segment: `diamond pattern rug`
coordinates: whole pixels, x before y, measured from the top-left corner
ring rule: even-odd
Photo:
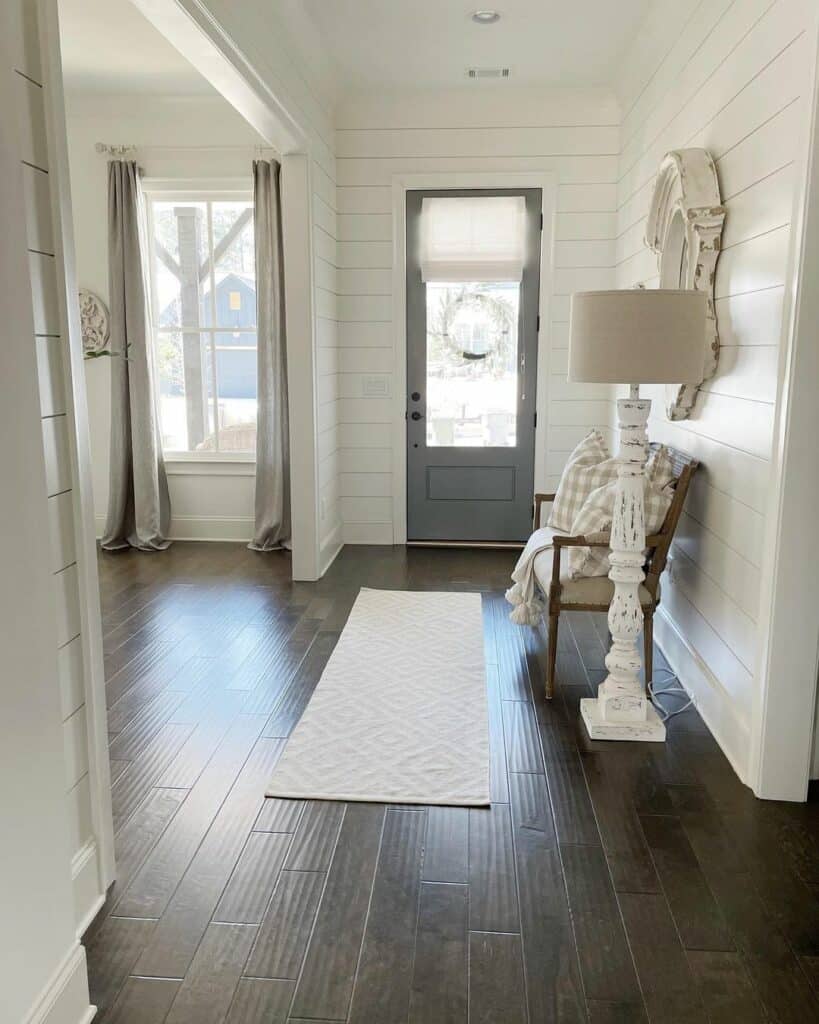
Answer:
[[[481,601],[480,594],[361,590],[320,680],[273,773],[266,795],[275,797],[418,804],[485,806],[489,804],[489,743]]]

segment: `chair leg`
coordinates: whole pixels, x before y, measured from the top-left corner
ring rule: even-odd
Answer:
[[[545,693],[546,699],[551,700],[554,695],[554,684],[556,668],[557,640],[559,615],[549,615],[548,638],[548,661],[547,674],[545,682]]]
[[[649,687],[653,679],[653,613],[649,612],[645,614],[644,623],[644,665],[646,692],[649,692]]]

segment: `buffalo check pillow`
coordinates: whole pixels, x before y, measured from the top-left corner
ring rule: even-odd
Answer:
[[[571,454],[562,474],[547,525],[563,532],[572,531],[574,521],[588,497],[593,491],[614,480],[617,474],[617,460],[611,456],[600,431],[592,431],[580,442]]]
[[[616,479],[597,489],[590,494],[571,527],[571,535],[586,535],[611,531],[615,494],[617,484]],[[568,573],[571,578],[608,575],[609,570],[609,549],[600,547],[569,547]],[[644,483],[644,511],[646,536],[660,531],[673,496],[673,489],[667,486],[662,490],[646,476]]]
[[[652,450],[645,467],[645,473],[647,480],[659,490],[663,491],[676,480],[672,457],[666,446],[662,445]]]

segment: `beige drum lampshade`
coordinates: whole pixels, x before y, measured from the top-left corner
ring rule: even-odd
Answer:
[[[702,381],[705,350],[706,295],[702,292],[664,289],[652,290],[634,289],[581,292],[573,294],[571,299],[568,380],[574,382],[629,383],[698,383]]]

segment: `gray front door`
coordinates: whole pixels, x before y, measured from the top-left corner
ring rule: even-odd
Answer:
[[[540,188],[491,190],[408,191],[407,196],[407,541],[525,542],[531,532],[533,491],[542,196]],[[521,282],[423,282],[419,257],[423,197],[523,196],[525,200],[525,259]]]

